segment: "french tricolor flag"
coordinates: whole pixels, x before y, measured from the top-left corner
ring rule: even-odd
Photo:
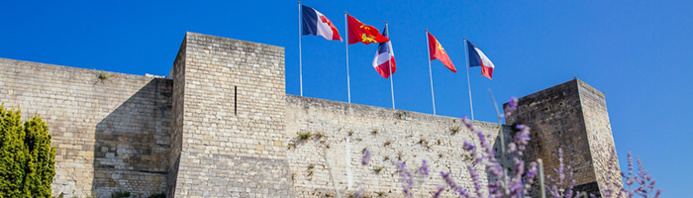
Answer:
[[[331,22],[329,19],[319,12],[314,9],[304,5],[301,5],[302,11],[302,18],[303,28],[302,35],[319,35],[323,37],[328,40],[338,40],[342,41],[337,29]]]
[[[481,71],[482,75],[490,79],[492,79],[492,77],[493,71],[495,67],[494,65],[488,57],[478,48],[469,41],[467,40],[468,53],[469,59],[469,67],[481,66]]]
[[[388,42],[379,43],[378,49],[372,64],[375,69],[381,76],[388,79],[390,75],[395,73],[396,67],[393,48],[392,47],[391,41],[386,41]],[[388,27],[387,29],[387,25],[383,30],[383,36],[389,38]]]

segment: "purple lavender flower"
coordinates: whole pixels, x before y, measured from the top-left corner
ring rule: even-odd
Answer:
[[[505,116],[506,118],[510,116],[513,112],[517,110],[517,106],[519,102],[518,98],[514,97],[510,97],[508,100],[508,105],[506,109],[505,110]]]
[[[433,197],[435,198],[439,198],[439,197],[442,193],[444,189],[445,191],[445,187],[441,185],[436,185],[437,190],[435,192]]]
[[[469,130],[473,132],[477,130],[476,129],[471,120],[468,119],[467,116],[463,116],[462,119],[462,121]]]
[[[412,187],[414,186],[414,182],[413,173],[412,173],[406,169],[406,165],[405,161],[400,163],[394,163],[397,165],[398,171],[400,175],[400,179],[402,183],[402,188],[404,193],[406,197],[411,197],[413,196]]]
[[[364,195],[365,191],[363,188],[360,188],[358,191],[354,192],[353,197],[358,198],[362,197]]]
[[[536,176],[538,172],[537,165],[537,163],[536,162],[532,162],[529,164],[529,168],[528,170],[525,174],[526,184],[524,185],[523,194],[529,194],[529,190],[530,190]]]
[[[473,160],[473,164],[475,165],[479,163],[482,159],[481,155],[476,151],[476,146],[472,145],[473,144],[466,142],[468,141],[464,141],[463,144],[463,149],[469,152]]]
[[[554,173],[558,174],[558,180],[553,179],[551,176],[547,176],[547,179],[551,182],[551,186],[548,189],[551,196],[555,198],[572,197],[574,193],[573,194],[573,189],[575,184],[575,180],[573,178],[573,173],[570,166],[565,167],[564,161],[563,152],[560,147],[558,151],[559,157],[559,165],[558,169],[555,168],[553,169]]]
[[[426,160],[425,159],[422,161],[422,165],[419,169],[418,172],[426,177],[428,177],[429,173],[429,167]]]
[[[515,127],[519,130],[515,135],[513,139],[512,147],[509,146],[511,151],[509,152],[515,152],[515,151],[520,155],[522,155],[527,145],[531,139],[530,136],[530,128],[525,125],[519,125]]]
[[[440,171],[441,176],[449,187],[454,190],[457,191],[458,187],[459,188],[455,181],[454,180],[450,175],[451,175],[451,172],[446,173],[441,171],[441,173]]]
[[[371,158],[371,155],[369,150],[365,150],[364,154],[362,158],[362,165],[368,165]]]
[[[474,186],[475,192],[478,198],[479,197],[483,197],[481,190],[481,182],[479,176],[479,175],[476,170],[472,165],[467,165],[467,168],[468,172],[472,179]]]

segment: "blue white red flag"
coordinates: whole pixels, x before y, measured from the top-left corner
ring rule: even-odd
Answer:
[[[329,19],[319,12],[314,9],[304,5],[300,5],[302,6],[302,18],[303,28],[302,35],[319,35],[323,37],[328,40],[338,40],[343,41],[339,35],[337,28],[333,25]]]
[[[492,77],[493,71],[495,67],[494,65],[488,57],[478,48],[469,41],[467,40],[468,51],[469,61],[469,66],[471,67],[480,66],[482,75],[490,79],[492,79]]]
[[[372,64],[375,69],[381,76],[388,79],[390,75],[395,73],[396,67],[393,48],[392,47],[391,40],[386,42],[380,43],[379,44],[375,57]],[[386,25],[383,31],[383,36],[389,38],[389,33]]]

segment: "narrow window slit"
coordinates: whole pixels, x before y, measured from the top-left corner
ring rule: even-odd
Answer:
[[[234,115],[237,116],[237,86],[234,86]]]

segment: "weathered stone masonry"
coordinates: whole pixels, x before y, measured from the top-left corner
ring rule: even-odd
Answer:
[[[313,197],[336,196],[335,186],[343,196],[363,188],[371,195],[381,191],[386,197],[401,197],[400,183],[391,161],[406,161],[410,169],[420,165],[422,160],[428,160],[432,172],[425,185],[414,190],[415,197],[429,197],[435,185],[444,183],[436,172],[449,170],[461,186],[472,187],[471,179],[466,174],[467,156],[460,148],[464,140],[478,142],[477,137],[466,129],[459,118],[455,118],[303,97],[285,94],[284,49],[279,47],[193,33],[186,33],[168,79],[97,71],[0,58],[0,99],[5,105],[21,108],[25,117],[38,114],[48,122],[56,149],[56,176],[53,183],[53,195],[109,197],[114,191],[128,191],[139,197],[164,192],[170,197]],[[533,130],[527,159],[543,158],[548,169],[557,166],[557,148],[562,147],[571,161],[580,188],[594,192],[606,184],[606,165],[614,145],[603,93],[578,80],[571,81],[521,98],[519,110],[507,121],[528,124]],[[475,122],[484,131],[489,141],[498,147],[498,130],[509,133],[511,127],[485,122]],[[360,161],[364,148],[373,153],[372,164],[363,167]],[[321,134],[302,141],[298,133]],[[481,173],[482,180],[486,183],[486,174]],[[443,197],[454,196],[448,192]]]

